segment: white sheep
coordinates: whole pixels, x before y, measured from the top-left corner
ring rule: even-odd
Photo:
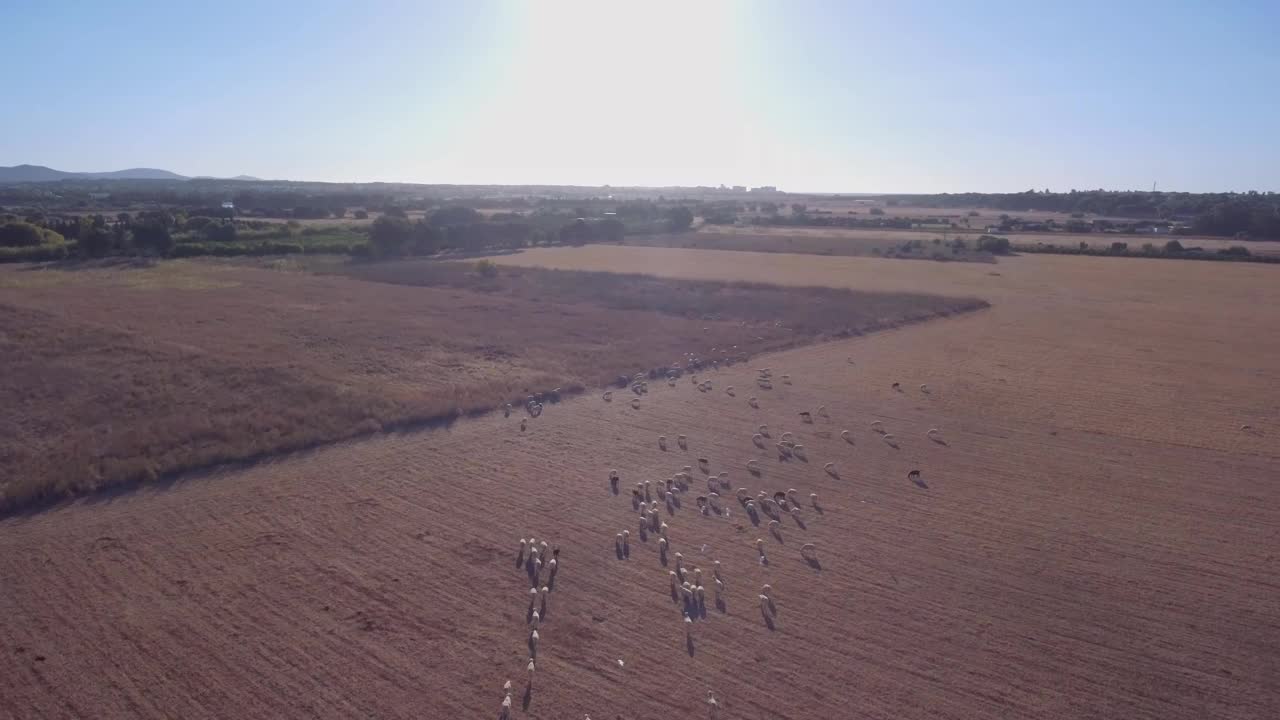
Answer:
[[[539,543],[539,549],[541,553],[545,554],[548,548],[548,543],[544,540]]]
[[[522,418],[520,422],[520,429],[523,433],[526,430],[527,426],[527,419],[523,418]]]
[[[747,401],[750,407],[757,409],[759,408],[758,397],[752,396]]]
[[[761,594],[758,596],[762,613],[766,614],[770,614],[770,600],[765,594]]]
[[[785,457],[790,457],[792,454],[792,447],[788,443],[782,442],[777,442],[775,446],[780,456]]]
[[[747,461],[746,466],[748,471],[754,473],[758,473],[760,470],[760,465],[758,460],[753,459]]]
[[[715,595],[718,601],[725,590],[725,584],[718,576],[715,580]]]
[[[764,448],[764,440],[762,435],[758,433],[752,435],[752,441],[755,446],[762,449]]]
[[[757,432],[766,438],[770,437],[769,429],[767,425],[762,424],[758,428]]]
[[[662,522],[659,528],[659,531],[662,537],[665,538],[668,536],[668,523]]]
[[[687,437],[682,434],[677,436],[677,442],[680,448],[684,450],[688,449]]]
[[[764,542],[762,538],[757,538],[756,543],[756,548],[759,554],[762,556],[765,554]]]
[[[854,440],[849,430],[846,429],[841,431],[840,437],[847,442],[851,444],[855,441]]]
[[[545,604],[548,595],[550,591],[549,586],[543,585],[539,590],[540,600]]]
[[[791,447],[791,451],[798,457],[802,459],[806,459],[806,447],[802,444],[796,444]]]
[[[512,410],[512,407],[510,403],[507,403],[504,408],[504,418],[509,418]]]
[[[796,497],[797,493],[797,489],[791,488],[786,491],[786,495],[789,501],[798,507],[799,502]]]
[[[800,551],[802,558],[811,561],[816,561],[817,558],[816,553],[816,545],[813,543],[806,543],[801,546]]]
[[[920,387],[921,392],[926,394],[930,393],[930,390],[927,384],[921,384]]]
[[[726,394],[732,397],[737,395],[733,386],[727,386],[725,390]]]
[[[829,415],[825,405],[820,405],[817,409],[817,414],[822,417],[829,419]]]
[[[780,523],[778,520],[774,519],[770,520],[768,525],[771,532],[775,534],[780,534]]]
[[[747,488],[737,488],[736,495],[739,501],[747,500],[748,492]]]
[[[639,398],[633,398],[631,401],[631,407],[634,409],[639,409],[641,405]]]
[[[772,589],[770,584],[766,584],[762,586],[762,587],[760,592],[763,596],[772,600]]]
[[[882,440],[888,444],[893,445],[896,443],[896,438],[891,434],[886,433],[882,436]]]
[[[526,551],[528,547],[528,540],[522,538],[520,541],[520,554],[523,555]]]
[[[529,639],[530,650],[536,655],[537,648],[540,637],[538,632],[536,629],[531,632]]]
[[[824,465],[824,469],[829,475],[835,476],[838,474],[836,470],[835,464],[833,462],[829,462]]]
[[[613,395],[612,391],[607,391],[602,395],[602,399],[606,402],[611,402]]]
[[[870,425],[871,431],[883,434],[884,432],[884,424],[880,421],[873,421]]]
[[[615,480],[619,479],[620,475],[619,476],[619,471],[615,469],[611,469],[609,472],[609,476],[610,480]]]
[[[534,659],[531,658],[528,663],[526,668],[529,682],[531,685],[534,676],[535,668],[535,664]]]
[[[667,440],[665,436],[659,436],[658,440],[658,444],[660,449],[665,451],[667,448]]]
[[[658,544],[660,552],[665,553],[668,548],[668,541],[666,537],[659,538]]]
[[[546,564],[548,570],[551,574],[555,574],[557,570],[558,566],[558,558],[552,557]],[[624,544],[626,541],[627,534],[624,530]]]
[[[819,508],[819,501],[817,493],[811,493],[809,498],[811,505],[815,508]]]
[[[800,411],[798,414],[801,419],[802,423],[809,424],[813,424],[812,414],[808,411]]]

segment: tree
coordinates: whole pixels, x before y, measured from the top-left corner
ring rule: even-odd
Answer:
[[[370,231],[370,244],[374,254],[380,257],[398,256],[404,254],[406,247],[413,235],[413,229],[408,219],[384,214],[373,222]]]
[[[1171,240],[1166,242],[1164,248],[1165,252],[1172,253],[1182,252],[1184,249],[1183,245],[1178,240]]]
[[[689,230],[692,225],[694,217],[692,211],[687,207],[682,205],[667,209],[666,216],[669,230],[672,232],[681,232]]]
[[[885,213],[883,209],[878,207],[872,207],[869,211],[869,215],[879,216],[883,216]]]
[[[174,246],[174,241],[169,231],[160,221],[148,220],[134,225],[132,229],[134,243],[140,248],[161,256],[167,256],[172,250]]]
[[[332,217],[340,219],[346,216],[346,208],[342,207],[335,207],[331,209]]]
[[[438,227],[452,225],[463,225],[482,222],[484,218],[476,209],[464,206],[448,206],[437,210],[431,214],[430,221],[431,225]]]
[[[1011,249],[1009,238],[990,235],[983,235],[978,238],[976,247],[980,251],[985,251],[994,254],[1004,255],[1009,253]]]
[[[1123,253],[1127,251],[1128,247],[1127,243],[1123,242],[1113,242],[1110,247],[1111,252],[1118,253]]]
[[[44,235],[38,226],[25,222],[10,222],[0,226],[0,246],[7,247],[27,247],[41,245],[44,241]]]
[[[367,211],[363,209],[354,211],[354,215],[355,219],[361,220],[368,219],[369,216]]]

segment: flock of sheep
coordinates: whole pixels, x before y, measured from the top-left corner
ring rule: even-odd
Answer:
[[[726,612],[726,572],[719,560],[711,559],[710,578],[704,578],[703,569],[687,561],[683,553],[674,550],[672,530],[667,520],[674,521],[690,494],[696,493],[692,511],[704,516],[731,517],[731,506],[723,497],[732,487],[728,471],[713,472],[710,458],[697,456],[696,466],[686,465],[666,479],[636,481],[631,488],[630,507],[636,515],[634,528],[641,543],[655,537],[659,563],[667,572],[670,598],[679,610],[689,653],[693,653],[694,624],[708,619],[707,592],[720,613]],[[554,586],[559,550],[544,565],[547,543],[521,539],[518,564],[523,564],[532,584],[527,615],[530,627],[527,695],[532,688],[541,620],[546,614],[547,595]],[[769,534],[783,546],[783,516],[788,516],[801,531],[806,531],[805,507],[796,488],[757,491],[754,497],[747,487],[739,487],[733,492],[735,502],[757,528],[766,517]],[[807,451],[792,431],[781,432],[775,441],[770,427],[761,423],[750,437],[753,447],[765,451],[771,442],[781,463],[794,458],[808,462]],[[757,595],[763,623],[773,630],[778,610],[772,585],[764,583]],[[618,561],[630,560],[632,533],[630,527],[615,534],[614,551]],[[649,392],[645,375],[629,379],[632,409],[640,409],[640,398]],[[806,542],[797,546],[801,559],[815,569],[821,569],[816,543]],[[814,414],[829,422],[832,416],[824,405],[813,411],[801,410],[797,414],[800,425],[815,424]],[[773,369],[759,368],[755,384],[762,390],[773,389]],[[759,480],[765,473],[760,458],[751,458],[744,463],[748,473]],[[897,441],[878,420],[869,425],[887,444],[897,448]],[[702,393],[713,392],[713,382],[690,373],[691,384]],[[770,562],[763,537],[754,541],[759,565],[768,566]],[[610,470],[607,478],[612,492],[619,496],[620,471]],[[509,717],[511,683],[506,682],[501,718]],[[682,452],[690,452],[690,439],[681,433],[675,437],[675,446]],[[824,513],[816,493],[808,494],[808,508],[819,514]],[[712,717],[717,717],[721,704],[709,690],[707,700]],[[825,462],[823,472],[837,480],[841,477],[834,462]],[[925,488],[920,469],[910,469],[907,479]],[[946,445],[938,428],[932,428],[925,434],[931,441]],[[670,443],[665,435],[657,436],[658,450],[670,453]],[[751,395],[746,401],[752,409],[760,409],[760,398]],[[855,444],[850,429],[839,433],[844,442]],[[546,585],[539,585],[544,566],[550,572]],[[783,373],[778,379],[785,385],[792,385],[792,377]],[[737,397],[737,390],[732,385],[724,389],[728,396]],[[679,367],[666,380],[675,387]],[[614,391],[606,391],[601,399],[611,403]],[[921,393],[930,394],[928,385],[920,385]],[[901,392],[900,383],[893,383],[893,389]],[[705,491],[693,487],[705,484]],[[541,609],[534,606],[541,597]]]

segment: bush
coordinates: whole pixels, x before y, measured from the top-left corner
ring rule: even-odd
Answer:
[[[135,244],[139,247],[161,256],[168,256],[174,247],[174,241],[168,229],[158,221],[146,221],[133,226],[132,231]]]
[[[1227,256],[1238,257],[1247,257],[1251,255],[1251,253],[1245,246],[1232,246],[1226,249],[1222,249],[1218,250],[1218,254]]]
[[[1182,252],[1184,249],[1183,245],[1178,240],[1171,240],[1166,242],[1164,248],[1165,252],[1172,253]]]
[[[1127,251],[1128,247],[1127,243],[1121,242],[1113,242],[1110,248],[1111,252],[1118,253],[1124,253]]]
[[[985,251],[994,254],[1002,255],[1009,254],[1011,250],[1011,245],[1008,238],[990,235],[983,235],[978,238],[976,247],[980,251]]]
[[[869,211],[870,215],[878,216],[882,216],[885,214],[884,210],[878,207],[872,207]]]
[[[692,225],[694,217],[692,212],[688,207],[682,206],[677,206],[669,209],[666,213],[666,217],[668,228],[671,232],[681,232],[689,230]]]
[[[368,219],[369,215],[366,210],[361,209],[355,211],[354,214],[355,219],[363,220]]]
[[[370,232],[370,245],[375,255],[384,257],[403,255],[413,234],[413,229],[411,223],[403,217],[394,217],[390,215],[383,215],[373,222]]]
[[[476,209],[464,206],[448,206],[435,211],[430,215],[430,224],[435,227],[470,224],[482,222],[484,218]]]
[[[29,223],[20,221],[16,222],[10,222],[0,225],[0,247],[32,247],[51,242],[59,242],[63,240],[62,236]]]
[[[476,273],[481,276],[487,278],[492,278],[498,276],[498,266],[491,260],[487,259],[483,259],[475,263],[474,268]]]

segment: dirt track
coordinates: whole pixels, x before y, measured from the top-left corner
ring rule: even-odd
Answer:
[[[724,718],[1272,718],[1280,716],[1280,442],[1280,380],[1274,267],[1032,256],[989,266],[617,248],[528,253],[507,262],[977,295],[996,304],[984,313],[772,356],[762,362],[795,377],[794,385],[755,392],[747,368],[715,373],[713,393],[656,384],[639,411],[594,395],[555,406],[520,434],[514,416],[461,422],[448,431],[391,436],[0,522],[0,717],[495,717],[506,678],[517,686],[515,718],[703,717],[707,689],[725,702]],[[704,569],[719,558],[728,584],[727,611],[695,625],[691,651],[652,543],[640,543],[626,490],[633,480],[666,477],[703,455],[741,487],[819,492],[825,512],[804,511],[805,531],[786,518],[780,544],[736,509],[729,520],[699,517],[689,501],[669,521],[673,548]],[[528,711],[521,711],[527,580],[513,565],[519,537],[531,534],[563,548]],[[750,445],[752,427],[794,431],[809,449],[809,462],[780,463]],[[771,582],[779,605],[775,630],[765,628],[755,594]],[[798,559],[799,543],[817,542],[823,569],[815,571]],[[829,407],[833,421],[801,426],[796,410]],[[656,449],[661,434],[690,436],[690,452]],[[633,532],[631,559],[614,558],[613,533]],[[867,428],[875,419],[901,440],[895,451]],[[608,468],[622,471],[622,496],[608,492]],[[765,461],[760,481],[743,470],[749,456]],[[765,538],[770,565],[756,563],[755,537]],[[921,468],[927,490],[906,481],[909,468]],[[941,428],[946,446],[924,439],[930,427]],[[840,480],[822,472],[826,461],[837,463]]]

